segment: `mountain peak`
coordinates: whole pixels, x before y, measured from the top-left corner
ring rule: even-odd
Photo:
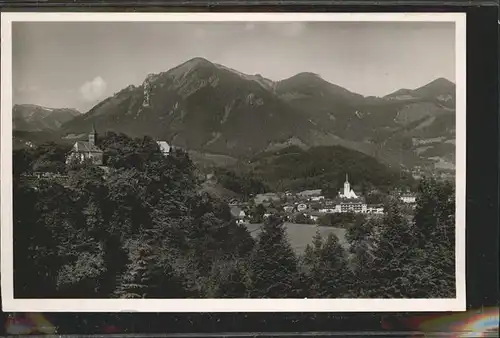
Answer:
[[[455,84],[452,82],[444,78],[438,78],[427,84],[413,91],[418,94],[425,97],[436,96],[443,94],[451,94],[455,92]]]
[[[431,88],[437,90],[445,90],[454,89],[456,84],[452,82],[445,78],[441,77],[440,77],[421,87],[416,90],[418,90],[424,88]]]
[[[168,71],[168,73],[177,78],[178,77],[182,77],[195,70],[201,68],[214,66],[214,64],[206,59],[201,57],[195,57],[187,61]]]
[[[453,82],[443,77],[440,77],[429,83],[430,84],[437,84],[452,85],[456,85]]]
[[[180,65],[180,67],[185,66],[195,67],[200,66],[204,66],[213,65],[213,63],[206,59],[202,57],[195,57],[187,61]]]
[[[394,92],[384,97],[393,99],[398,97],[403,99],[411,97],[437,97],[440,95],[453,95],[455,91],[455,84],[446,78],[440,77],[418,88],[414,89],[401,89]]]
[[[310,72],[301,72],[292,77],[299,78],[313,78],[322,79],[320,75],[316,73]]]

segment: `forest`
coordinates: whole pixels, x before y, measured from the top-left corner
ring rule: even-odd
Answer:
[[[108,133],[98,144],[105,152],[108,171],[87,163],[64,166],[65,149],[51,143],[34,149],[16,150],[13,155],[14,237],[14,292],[16,298],[309,298],[455,298],[455,193],[453,184],[426,179],[419,182],[417,205],[412,220],[405,216],[398,201],[387,200],[385,216],[379,219],[362,219],[351,221],[347,229],[348,249],[344,249],[334,235],[324,239],[318,233],[303,255],[296,255],[288,241],[282,219],[272,216],[264,223],[258,237],[252,238],[245,225],[238,225],[232,217],[226,203],[200,191],[200,183],[196,167],[185,152],[178,150],[168,156],[163,156],[154,141],[148,137],[133,139],[121,134]],[[64,176],[63,180],[48,178],[28,179],[33,171],[54,171]]]

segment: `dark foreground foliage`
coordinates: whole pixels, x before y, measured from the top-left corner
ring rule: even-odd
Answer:
[[[14,238],[15,296],[33,298],[195,298],[199,297],[220,298],[344,298],[348,297],[401,298],[455,297],[454,261],[455,209],[454,189],[451,184],[425,180],[421,182],[418,201],[414,216],[410,218],[396,201],[389,201],[383,219],[352,219],[346,227],[349,249],[345,250],[334,235],[324,239],[318,234],[302,256],[298,257],[291,247],[280,217],[272,217],[265,222],[258,237],[253,239],[245,226],[236,224],[224,202],[199,192],[196,168],[184,151],[177,151],[166,157],[161,154],[155,142],[151,138],[131,139],[124,135],[109,134],[99,143],[107,155],[108,170],[88,164],[66,167],[61,162],[64,158],[54,144],[37,149],[16,151],[14,157]],[[25,179],[34,170],[40,170],[41,165],[64,178]]]

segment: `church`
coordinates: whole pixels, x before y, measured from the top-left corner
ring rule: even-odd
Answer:
[[[346,180],[344,183],[344,190],[339,192],[339,196],[337,204],[335,207],[335,212],[345,213],[349,212],[360,213],[366,213],[368,209],[364,197],[358,195],[351,189],[350,184],[348,180],[348,176],[346,173]]]
[[[348,176],[346,173],[346,180],[344,183],[344,190],[339,192],[339,197],[343,199],[357,199],[359,198],[354,191],[350,188],[350,184],[348,180]]]
[[[72,149],[68,155],[66,159],[66,165],[75,161],[80,163],[89,160],[96,165],[103,165],[103,157],[104,153],[97,145],[98,140],[97,135],[94,124],[91,131],[88,135],[88,141],[78,141],[74,144]]]

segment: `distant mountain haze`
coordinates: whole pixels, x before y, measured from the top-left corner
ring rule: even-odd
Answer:
[[[13,129],[21,131],[32,131],[57,130],[65,123],[77,116],[81,114],[80,112],[75,109],[63,108],[51,108],[28,104],[22,104],[20,105],[14,105],[12,115]]]
[[[123,132],[131,136],[149,135],[195,151],[225,155],[237,158],[247,158],[263,151],[270,151],[294,145],[304,148],[326,145],[338,145],[365,153],[391,165],[412,167],[416,165],[437,163],[454,166],[455,116],[455,84],[445,79],[438,79],[422,87],[413,90],[402,89],[383,97],[365,97],[323,80],[319,74],[301,73],[281,81],[272,81],[259,74],[249,75],[209,61],[203,58],[194,58],[165,72],[149,75],[140,86],[129,86],[98,104],[85,114],[77,115],[63,123],[59,130],[64,135],[72,137],[87,133],[93,123],[101,134],[107,131]]]

